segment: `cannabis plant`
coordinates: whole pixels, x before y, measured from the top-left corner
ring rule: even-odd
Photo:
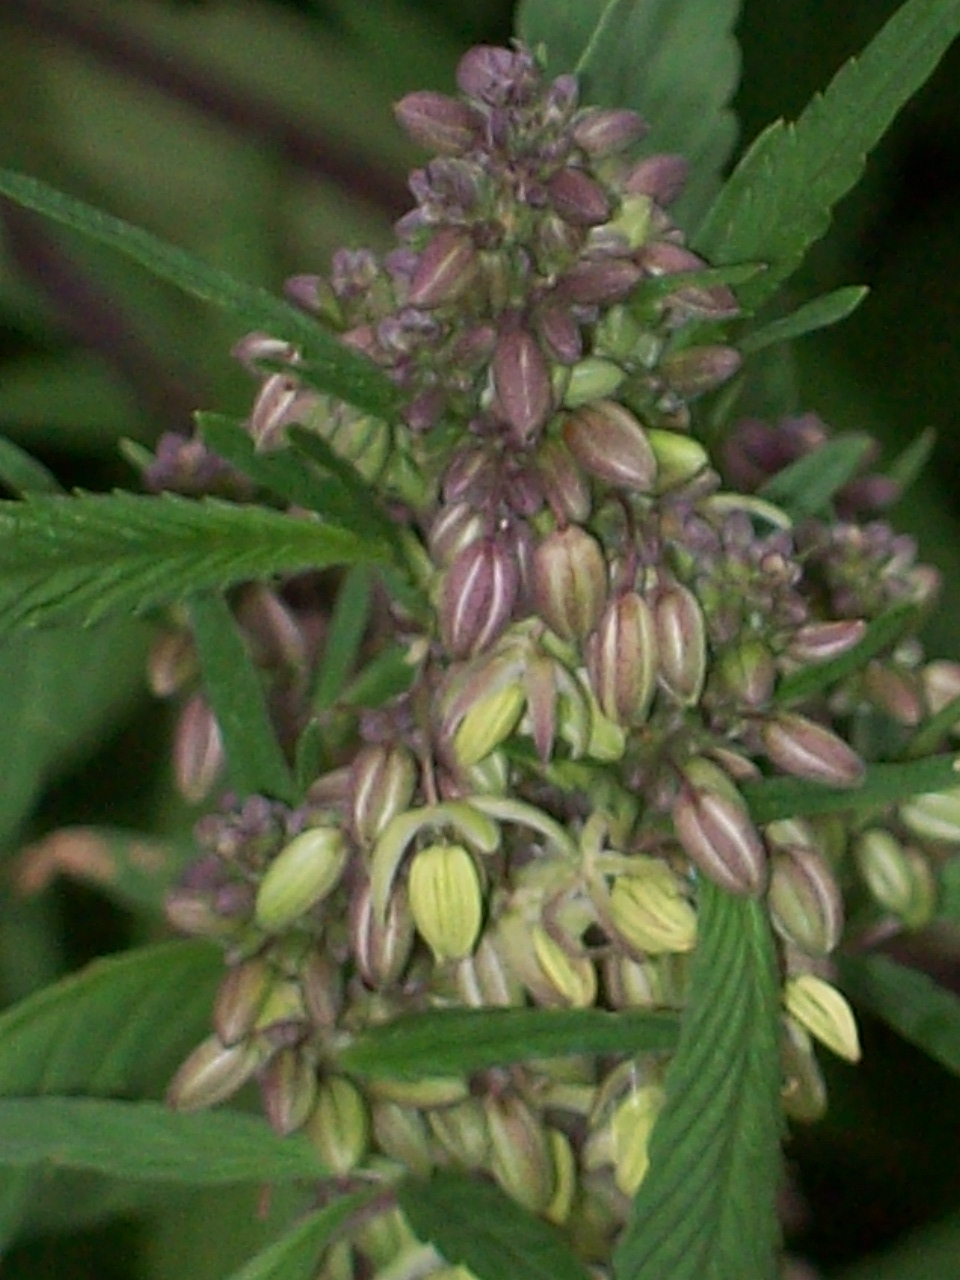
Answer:
[[[253,290],[23,175],[3,174],[4,194],[116,248],[241,319],[250,330],[233,351],[252,381],[247,413],[235,417],[198,406],[195,430],[128,450],[145,492],[60,494],[48,472],[7,446],[6,479],[23,494],[0,511],[0,576],[6,629],[94,624],[126,612],[154,621],[148,679],[176,708],[172,766],[184,796],[205,808],[163,907],[172,939],[103,962],[13,1008],[0,1025],[0,1161],[29,1179],[46,1162],[134,1179],[296,1186],[286,1232],[237,1276],[377,1280],[755,1279],[798,1273],[780,1252],[786,1126],[815,1123],[829,1106],[821,1055],[859,1060],[858,1002],[956,1068],[956,1001],[879,948],[957,911],[960,790],[951,738],[960,722],[960,663],[927,659],[918,635],[938,596],[939,578],[892,522],[914,455],[885,466],[867,435],[834,433],[808,404],[758,415],[756,387],[784,344],[847,316],[865,291],[846,287],[790,310],[775,302],[898,108],[930,72],[960,26],[957,3],[911,0],[794,124],[772,124],[721,181],[733,140],[731,6],[689,6],[673,32],[645,4],[525,2],[511,47],[475,46],[458,62],[455,95],[417,90],[395,104],[396,123],[424,152],[388,253],[349,247],[286,282],[286,301]],[[671,76],[677,47],[700,40],[699,80]],[[164,1103],[150,1100],[146,1077],[175,1056]],[[932,1012],[952,1018],[947,1042]]]

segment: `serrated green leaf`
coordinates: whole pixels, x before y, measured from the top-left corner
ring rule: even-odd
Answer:
[[[389,558],[386,545],[326,524],[253,506],[243,506],[212,499],[196,501],[168,494],[154,497],[118,493],[67,498],[32,497],[24,501],[0,503],[0,598],[5,626],[97,621],[112,612],[140,612],[209,589],[277,574]]]
[[[17,866],[17,880],[20,888],[31,893],[39,891],[58,876],[90,885],[121,906],[158,913],[162,908],[164,898],[186,865],[196,857],[196,848],[188,841],[166,841],[137,832],[107,827],[76,826],[58,829],[21,852]]]
[[[310,1214],[288,1231],[285,1235],[263,1250],[230,1276],[228,1280],[311,1280],[317,1273],[318,1259],[340,1226],[369,1201],[370,1195],[343,1196],[322,1209]]]
[[[867,767],[863,782],[857,788],[833,788],[795,778],[779,777],[744,783],[741,789],[755,822],[762,824],[785,818],[849,811],[861,814],[882,810],[912,796],[957,786],[960,779],[960,755],[940,755],[912,761],[872,764]]]
[[[248,1180],[273,1181],[318,1178],[327,1173],[314,1146],[302,1135],[280,1136],[263,1119],[238,1112],[182,1114],[156,1102],[129,1102],[83,1098],[46,1097],[34,1099],[0,1099],[0,1167],[27,1168],[50,1164],[53,1168],[86,1170],[124,1179],[171,1182],[189,1185],[218,1185]]]
[[[12,441],[4,437],[0,437],[0,482],[18,496],[22,496],[28,493],[58,494],[63,492],[62,487],[52,473],[41,463]]]
[[[901,603],[892,607],[869,624],[860,641],[852,648],[832,659],[800,668],[779,680],[775,695],[776,701],[782,704],[806,700],[859,671],[871,660],[896,643],[918,615],[917,607],[909,603]]]
[[[319,711],[328,708],[335,703],[354,667],[368,622],[371,602],[372,580],[369,570],[364,566],[356,566],[347,573],[338,592],[328,631],[312,703]]]
[[[773,345],[793,340],[837,323],[847,318],[869,294],[869,288],[865,286],[846,286],[831,292],[802,305],[790,314],[746,333],[737,344],[743,355],[747,356],[755,354]]]
[[[195,415],[201,435],[211,449],[259,486],[287,503],[313,511],[331,523],[364,537],[378,537],[379,530],[377,520],[370,516],[367,508],[356,503],[354,495],[335,476],[318,474],[316,468],[288,448],[259,452],[241,421],[225,415],[201,412]]]
[[[673,211],[681,226],[696,227],[718,189],[721,174],[736,140],[736,121],[729,106],[739,78],[739,53],[733,31],[740,9],[739,0],[522,0],[516,18],[518,35],[530,44],[545,43],[550,75],[576,71],[582,82],[581,100],[584,104],[636,109],[652,126],[644,148],[654,152],[679,152],[690,161],[690,181]]]
[[[780,1008],[777,964],[765,906],[757,900],[732,897],[705,880],[700,882],[698,945],[694,956],[690,991],[678,1048],[666,1078],[666,1103],[650,1138],[650,1167],[636,1195],[629,1223],[614,1253],[615,1280],[729,1280],[733,1277],[770,1280],[778,1273],[776,1196],[780,1180]]]
[[[479,1280],[580,1280],[588,1280],[589,1272],[571,1252],[557,1229],[529,1213],[492,1184],[446,1169],[428,1180],[407,1179],[398,1186],[397,1199],[416,1235],[433,1244],[451,1264],[466,1266]]]
[[[769,263],[768,272],[746,283],[738,293],[742,306],[755,311],[799,266],[809,248],[826,232],[833,207],[860,179],[867,155],[881,138],[900,109],[927,79],[960,30],[959,0],[907,0],[858,58],[846,62],[824,93],[813,98],[795,123],[776,122],[759,136],[736,167],[695,238],[695,248],[714,264],[758,260]]]
[[[365,519],[375,525],[374,535],[389,541],[395,534],[395,528],[382,504],[379,492],[362,477],[353,465],[342,457],[320,436],[301,427],[293,426],[287,432],[295,452],[308,459],[336,477],[356,509],[364,511]]]
[[[922,972],[899,964],[884,956],[841,956],[839,960],[840,985],[853,1002],[868,1009],[905,1039],[952,1072],[960,1074],[960,999]]]
[[[779,506],[797,521],[828,511],[833,498],[855,475],[874,446],[874,441],[867,435],[848,433],[827,442],[812,453],[802,456],[778,472],[759,489],[759,496]]]
[[[222,735],[232,784],[241,795],[262,794],[291,803],[294,799],[294,786],[291,773],[277,740],[267,707],[263,686],[234,618],[222,594],[211,594],[191,597],[188,611],[196,644],[205,690]]]
[[[119,252],[188,293],[233,314],[247,329],[262,329],[299,347],[324,385],[324,390],[358,407],[382,416],[390,414],[396,402],[396,390],[383,373],[370,361],[344,346],[307,314],[258,287],[251,286],[136,227],[73,198],[33,178],[4,169],[0,171],[0,194]]]
[[[208,1031],[211,1003],[224,968],[219,950],[207,944],[179,941],[128,952],[98,961],[19,1003],[0,1015],[0,1095],[30,1096],[54,1093],[83,1093],[99,1096],[155,1096],[164,1090],[180,1061]]]
[[[343,1069],[373,1077],[412,1077],[465,1073],[514,1062],[582,1054],[665,1052],[675,1047],[679,1030],[678,1016],[668,1012],[625,1011],[613,1013],[597,1010],[488,1009],[439,1010],[406,1016],[362,1032],[338,1057]]]

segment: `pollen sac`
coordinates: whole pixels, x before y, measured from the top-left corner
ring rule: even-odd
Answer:
[[[658,668],[658,645],[653,611],[637,592],[624,592],[607,605],[594,634],[589,639],[587,651],[587,669],[592,689],[603,712],[609,719],[622,726],[642,724],[646,719],[655,688]]]
[[[321,1083],[316,1093],[316,1103],[306,1125],[306,1132],[330,1170],[341,1176],[348,1174],[363,1158],[368,1148],[370,1136],[370,1116],[366,1103],[354,1084],[343,1076],[330,1076]]]
[[[678,840],[693,863],[719,886],[735,894],[755,896],[761,892],[766,882],[767,858],[762,842],[745,803],[725,773],[709,761],[699,758],[688,762],[683,783],[673,809],[673,823]]]
[[[682,892],[676,876],[665,864],[653,862],[642,874],[617,876],[612,886],[609,905],[610,920],[617,934],[634,951],[642,955],[655,955],[665,952],[681,953],[692,949],[696,940],[696,914]]]
[[[767,721],[762,727],[761,736],[766,753],[774,764],[785,772],[804,779],[834,787],[856,787],[862,782],[865,768],[863,761],[841,738],[821,725],[796,713],[781,712]]]
[[[652,492],[657,472],[656,459],[643,428],[633,414],[623,406],[611,400],[602,400],[582,407],[566,417],[563,433],[565,442],[582,467],[602,482],[624,489],[647,493]]]
[[[455,301],[471,287],[478,268],[478,258],[471,238],[463,232],[452,228],[446,228],[437,232],[421,254],[413,275],[407,300],[412,306],[430,309]]]
[[[397,743],[368,745],[362,748],[355,757],[351,766],[348,784],[348,808],[351,830],[360,845],[365,847],[373,844],[383,829],[392,818],[409,807],[416,789],[417,770],[413,755],[407,747]]]
[[[547,363],[536,339],[528,330],[517,327],[509,329],[498,338],[492,362],[492,376],[499,406],[506,421],[515,432],[518,443],[525,444],[544,426],[552,407],[552,386]]]
[[[456,557],[443,579],[438,612],[443,643],[453,657],[462,658],[481,652],[497,638],[510,619],[518,594],[520,578],[516,557],[510,553],[503,541],[493,538],[481,538],[465,547]]]
[[[534,550],[531,567],[531,585],[537,612],[550,627],[566,641],[584,641],[599,621],[607,591],[607,571],[602,549],[594,537],[575,524],[549,534]]]
[[[488,1097],[484,1103],[491,1147],[491,1172],[507,1193],[534,1214],[544,1211],[552,1200],[555,1188],[556,1173],[545,1125],[522,1099],[509,1095],[502,1097]]]
[[[672,584],[658,590],[654,598],[653,612],[659,657],[659,679],[664,688],[681,704],[692,707],[701,695],[706,672],[706,625],[703,612],[697,599],[689,589],[679,584]]]
[[[903,844],[891,833],[881,828],[869,828],[859,836],[852,850],[858,869],[873,897],[883,908],[901,918],[909,929],[921,928],[933,918],[937,901],[937,886],[929,861],[917,847]]]
[[[482,121],[477,111],[466,104],[440,93],[427,91],[409,93],[394,106],[394,113],[399,123],[412,139],[423,147],[443,155],[458,155],[470,149],[479,137]]]
[[[479,935],[483,912],[482,890],[478,870],[473,858],[463,846],[450,844],[437,844],[421,850],[415,855],[410,867],[408,885],[411,912],[418,931],[430,947],[438,964],[453,960],[461,960],[472,952]]]
[[[794,845],[779,852],[773,858],[768,901],[774,925],[781,937],[811,954],[829,954],[839,941],[843,926],[843,907],[841,893],[835,877],[824,857],[816,849]]]

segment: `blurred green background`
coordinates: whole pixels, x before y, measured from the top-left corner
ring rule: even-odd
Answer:
[[[338,244],[387,245],[392,220],[406,208],[404,172],[418,158],[391,122],[390,103],[414,87],[451,88],[457,57],[470,43],[508,38],[513,7],[504,0],[250,0],[2,0],[0,7],[0,164],[32,173],[144,227],[251,282],[275,289],[294,271],[322,271]],[[796,301],[847,283],[869,283],[873,292],[851,320],[796,347],[796,408],[815,408],[838,428],[871,430],[890,459],[928,426],[938,433],[933,459],[896,514],[944,576],[942,606],[928,628],[931,654],[960,655],[960,47],[895,125],[824,242],[790,286]],[[117,445],[123,436],[149,445],[164,430],[187,431],[195,407],[242,411],[251,387],[228,354],[239,333],[224,318],[108,254],[0,202],[0,432],[43,458],[63,482],[98,489],[136,482]],[[125,625],[79,637],[48,633],[5,642],[0,653],[0,719],[7,731],[3,781],[0,785],[0,843],[11,857],[0,903],[0,994],[9,1003],[95,955],[158,935],[160,925],[112,905],[105,894],[65,879],[26,897],[16,877],[16,851],[67,824],[107,824],[178,836],[193,818],[171,791],[166,751],[168,715],[143,692],[147,628]],[[960,1086],[881,1029],[867,1026],[865,1064],[832,1072],[830,1117],[789,1143],[796,1185],[786,1207],[792,1245],[830,1274],[858,1280],[923,1280],[960,1275]],[[283,1221],[283,1202],[262,1219],[253,1192],[128,1201],[123,1190],[81,1180],[58,1186],[26,1215],[28,1233],[2,1259],[4,1277],[115,1280],[214,1280],[227,1275]],[[777,115],[793,116],[897,6],[890,0],[848,0],[843,6],[806,0],[746,0],[740,28],[745,70],[737,102],[745,141]],[[12,1195],[0,1188],[0,1239],[17,1216]],[[960,989],[960,965],[945,977]]]

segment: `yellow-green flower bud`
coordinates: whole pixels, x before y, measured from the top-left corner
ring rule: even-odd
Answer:
[[[426,1118],[432,1132],[450,1160],[458,1167],[470,1169],[481,1168],[487,1160],[490,1152],[490,1137],[485,1113],[481,1102],[475,1098],[468,1098],[462,1102],[427,1112]]]
[[[600,398],[613,396],[625,380],[625,372],[614,362],[595,356],[590,356],[580,361],[569,369],[569,376],[563,396],[563,404],[568,408],[575,408]]]
[[[532,931],[532,947],[540,970],[558,999],[556,1003],[575,1008],[586,1008],[593,1005],[597,992],[597,978],[593,962],[585,956],[571,956],[541,925],[535,925]]]
[[[462,845],[437,844],[418,851],[411,864],[408,883],[410,907],[418,931],[431,948],[438,964],[462,959],[472,951],[478,938],[482,921],[483,905],[480,877],[474,859]]]
[[[372,1106],[373,1133],[377,1146],[388,1156],[401,1164],[418,1176],[426,1176],[432,1171],[435,1162],[431,1149],[430,1135],[424,1117],[419,1111],[385,1099],[376,1099]]]
[[[828,863],[815,849],[802,846],[792,846],[777,853],[773,859],[768,901],[774,925],[781,937],[812,954],[828,954],[838,944],[843,926],[843,905],[839,887]]]
[[[522,681],[516,680],[476,700],[464,715],[454,736],[454,749],[458,762],[467,767],[478,763],[510,736],[519,723],[526,700]]]
[[[633,1196],[643,1180],[649,1167],[649,1140],[665,1100],[665,1091],[661,1085],[647,1084],[632,1089],[617,1107],[610,1121],[615,1182],[624,1195]]]
[[[316,1066],[297,1048],[282,1048],[274,1055],[261,1074],[260,1085],[264,1111],[272,1127],[283,1136],[294,1133],[304,1125],[311,1113],[317,1094]]]
[[[384,1077],[371,1080],[369,1084],[370,1091],[377,1097],[393,1102],[401,1106],[426,1109],[451,1105],[459,1102],[469,1096],[469,1086],[461,1077],[423,1077],[413,1080]]]
[[[854,845],[853,852],[858,868],[871,894],[880,906],[900,917],[908,928],[919,928],[928,923],[935,912],[937,893],[936,883],[928,860],[920,850],[912,846],[905,846],[889,832],[881,828],[870,828],[861,834]]]
[[[306,1125],[307,1134],[330,1169],[341,1176],[349,1173],[363,1158],[368,1148],[370,1135],[370,1117],[366,1102],[356,1087],[346,1077],[330,1076],[322,1082],[317,1091],[315,1105]]]
[[[277,856],[269,867],[258,889],[255,907],[256,923],[267,932],[276,933],[284,931],[332,892],[339,882],[348,858],[347,841],[339,830],[327,827],[307,829],[292,840]]]
[[[683,894],[678,879],[666,865],[652,861],[642,874],[616,876],[611,890],[609,904],[610,920],[618,936],[637,952],[649,954],[690,951],[695,945],[697,929],[696,913]]]
[[[557,1129],[551,1127],[546,1131],[554,1167],[554,1194],[543,1212],[548,1221],[560,1226],[567,1222],[571,1213],[577,1189],[577,1172],[576,1159],[571,1144],[565,1135]]]
[[[399,744],[386,745],[376,744],[363,747],[354,759],[350,769],[349,790],[349,814],[352,831],[358,842],[365,847],[373,843],[390,820],[410,806],[415,792],[417,773],[415,761],[409,749]]]
[[[784,1003],[789,1014],[815,1037],[839,1056],[850,1062],[859,1062],[861,1053],[856,1022],[852,1011],[844,996],[829,983],[813,974],[805,973],[787,979],[784,988]]]
[[[781,1057],[783,1082],[781,1097],[785,1112],[790,1119],[803,1123],[810,1123],[822,1118],[827,1108],[826,1086],[814,1053],[811,1039],[807,1031],[790,1017],[786,1017],[783,1022],[784,1031],[781,1047]]]
[[[669,430],[648,428],[646,434],[657,463],[656,493],[661,494],[688,482],[709,466],[709,456],[701,444],[692,437]]]
[[[251,1032],[276,976],[275,971],[262,957],[255,957],[229,969],[220,984],[215,999],[213,1013],[213,1025],[220,1042],[227,1047],[237,1044]]]

